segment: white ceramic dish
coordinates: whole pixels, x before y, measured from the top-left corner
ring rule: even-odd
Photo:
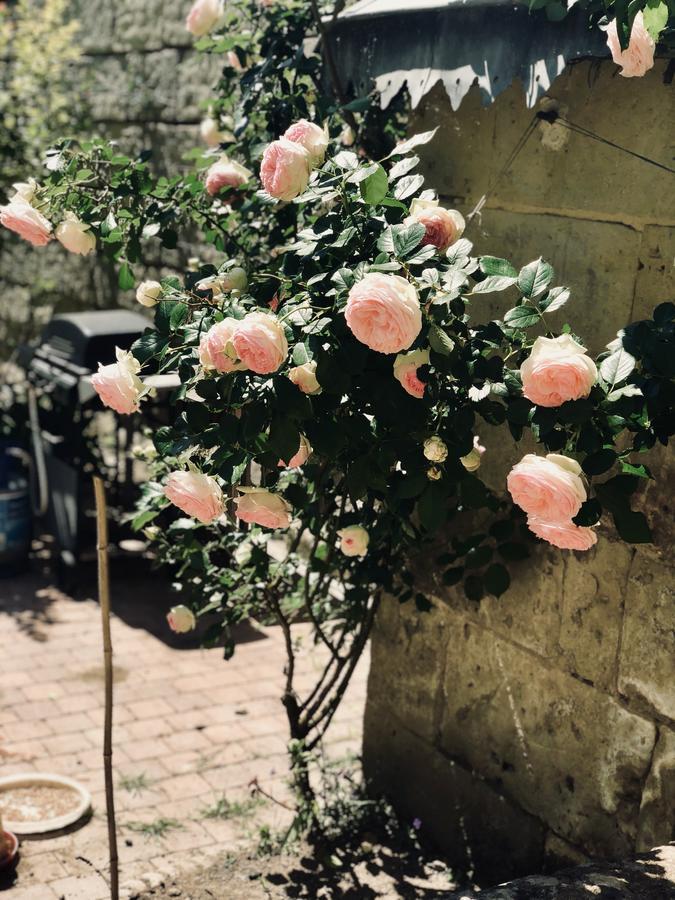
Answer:
[[[77,801],[72,810],[62,815],[41,820],[23,821],[15,821],[3,814],[3,827],[18,835],[29,835],[42,834],[63,829],[75,823],[85,815],[91,808],[91,797],[88,791],[77,782],[65,776],[53,774],[31,773],[24,773],[0,777],[0,811],[2,807],[2,796],[3,792],[14,788],[44,785],[51,785],[69,788],[76,794]]]

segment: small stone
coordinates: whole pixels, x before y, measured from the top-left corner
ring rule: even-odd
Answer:
[[[159,872],[149,872],[143,874],[141,877],[142,880],[149,889],[155,889],[163,886],[164,882],[164,878]]]
[[[125,882],[120,889],[120,893],[122,900],[136,900],[146,890],[146,884],[142,881],[138,879],[133,879]]]
[[[171,897],[177,897],[181,896],[182,892],[180,888],[176,887],[171,887],[167,892],[168,896]]]

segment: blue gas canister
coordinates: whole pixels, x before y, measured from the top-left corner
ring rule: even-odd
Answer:
[[[21,448],[6,442],[0,442],[0,574],[10,574],[20,569],[27,563],[32,533],[32,521],[28,479],[24,461],[26,454]]]

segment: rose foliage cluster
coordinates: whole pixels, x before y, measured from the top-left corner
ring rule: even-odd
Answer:
[[[311,24],[305,3],[280,10],[241,5],[258,25],[238,30],[220,4],[197,0],[186,22],[204,51],[223,54],[228,62],[201,134],[213,149],[195,154],[196,171],[174,179],[152,180],[145,159],[130,160],[104,144],[59,147],[60,163],[40,186],[27,182],[0,212],[1,223],[39,246],[55,237],[72,253],[106,249],[120,261],[122,284],[134,285],[139,304],[154,311],[154,327],[114,360],[104,360],[92,381],[103,403],[123,415],[143,415],[146,373],[178,373],[171,424],[154,432],[153,472],[135,521],[174,570],[184,598],[169,617],[175,631],[190,630],[200,616],[210,622],[206,639],[231,649],[230,626],[250,614],[279,620],[287,639],[286,705],[292,734],[311,750],[327,727],[363,648],[383,590],[428,610],[428,600],[415,586],[413,558],[442,539],[441,578],[447,586],[461,583],[471,601],[509,589],[509,564],[528,555],[527,542],[536,537],[562,549],[587,550],[595,544],[601,515],[609,512],[623,540],[650,541],[646,518],[631,508],[631,493],[650,472],[636,457],[671,432],[673,304],[661,304],[651,321],[628,328],[595,360],[570,324],[553,331],[549,316],[565,307],[571,295],[542,258],[518,267],[504,257],[475,253],[461,212],[445,208],[418,172],[417,148],[434,140],[434,131],[416,135],[377,155],[365,153],[374,124],[364,97],[345,103],[325,96],[319,56],[300,52]],[[175,246],[177,223],[193,222],[226,258],[217,264],[193,264],[183,278],[172,275],[136,285],[129,266],[147,238]],[[512,506],[480,478],[486,432],[495,426],[518,442],[527,430],[538,447],[514,466],[506,483]],[[308,697],[300,698],[293,685],[293,646],[290,627],[297,617],[308,618],[330,654],[328,668]],[[482,307],[487,294],[504,296],[501,318],[486,322]]]

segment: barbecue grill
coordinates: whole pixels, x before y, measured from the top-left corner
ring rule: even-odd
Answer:
[[[22,353],[21,363],[27,374],[33,459],[40,487],[37,513],[47,514],[47,527],[55,535],[61,565],[68,570],[95,550],[94,502],[90,476],[100,473],[107,483],[111,515],[110,532],[113,545],[131,537],[118,514],[132,510],[137,493],[137,485],[144,478],[143,465],[131,452],[139,440],[142,426],[167,424],[167,391],[178,383],[175,376],[151,376],[145,383],[155,388],[148,402],[144,402],[142,413],[121,417],[103,407],[90,381],[99,363],[115,362],[115,347],[127,350],[148,326],[148,321],[137,313],[121,310],[56,315],[46,326],[38,344]]]

